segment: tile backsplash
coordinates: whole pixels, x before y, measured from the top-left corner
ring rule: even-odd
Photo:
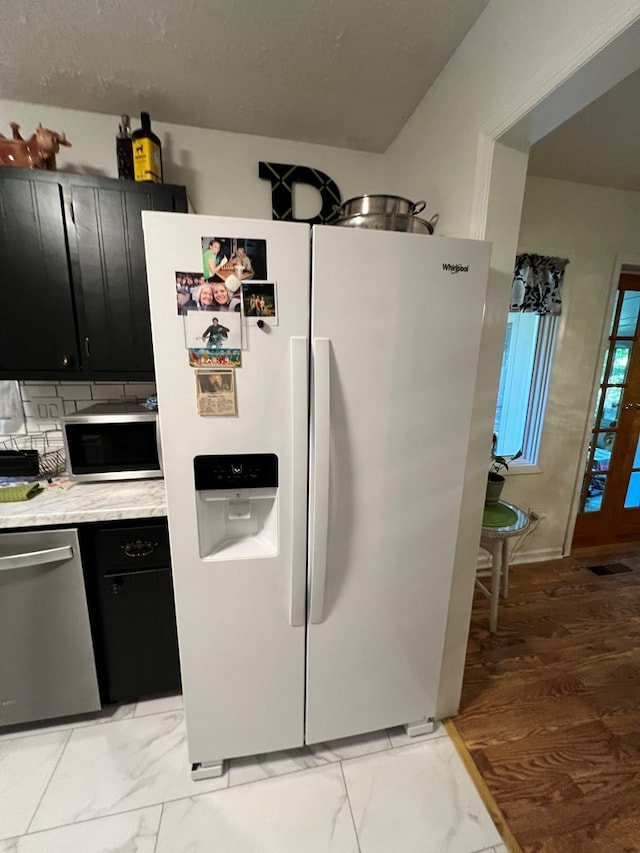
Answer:
[[[67,382],[24,381],[20,383],[21,394],[25,413],[27,436],[32,434],[46,432],[49,446],[62,446],[62,439],[58,419],[62,415],[79,411],[98,402],[130,400],[144,400],[149,396],[156,393],[155,383],[137,382]],[[23,434],[14,436],[22,445],[29,439]],[[0,436],[0,446],[11,439],[11,436]]]

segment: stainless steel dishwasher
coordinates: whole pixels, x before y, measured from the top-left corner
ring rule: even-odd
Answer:
[[[0,727],[93,711],[100,709],[100,702],[77,530],[65,529],[0,534]]]

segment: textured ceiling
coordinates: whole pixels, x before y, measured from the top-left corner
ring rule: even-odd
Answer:
[[[489,0],[232,0],[137,0],[2,0],[0,39],[0,98],[117,115],[148,110],[154,120],[380,152],[388,147],[486,5]],[[640,96],[640,71],[617,86],[532,147],[529,166],[530,174],[640,191],[640,158],[637,154]]]
[[[232,0],[136,0],[3,0],[0,39],[0,94],[3,98],[117,115],[147,110],[155,120],[380,152],[385,150],[405,123],[489,0]]]
[[[640,70],[624,80],[574,116],[531,148],[529,163],[529,174],[621,189],[640,191]]]

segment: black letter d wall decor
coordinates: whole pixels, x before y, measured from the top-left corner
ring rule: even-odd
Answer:
[[[338,217],[338,213],[334,210],[334,206],[340,206],[342,202],[340,191],[335,182],[326,174],[310,167],[259,161],[259,178],[270,181],[272,190],[272,219],[277,220],[303,222],[310,224],[328,224]],[[322,207],[318,215],[309,219],[297,219],[293,214],[293,187],[294,183],[304,183],[316,188],[320,193],[322,201]]]

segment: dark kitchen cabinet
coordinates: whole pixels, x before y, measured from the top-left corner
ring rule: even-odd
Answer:
[[[77,292],[81,351],[84,359],[98,380],[99,374],[117,371],[129,374],[145,373],[151,376],[153,372],[153,360],[141,214],[142,210],[186,211],[186,198],[183,189],[164,185],[126,183],[127,191],[123,191],[121,181],[101,181],[91,186],[69,175],[69,192],[74,218],[72,235],[73,281]]]
[[[141,210],[187,211],[185,188],[58,173],[7,168],[0,170],[0,262],[3,271],[0,280],[0,378],[45,379],[153,379],[153,364]]]
[[[81,549],[102,704],[138,699],[162,693],[180,691],[181,684],[175,612],[166,520],[154,519],[144,521],[103,523],[85,526],[81,532]]]
[[[51,377],[80,369],[73,298],[70,280],[63,186],[59,180],[42,180],[31,170],[14,170],[6,167],[0,170],[0,378],[10,378],[47,372]],[[14,171],[21,173],[19,179],[10,174]]]

